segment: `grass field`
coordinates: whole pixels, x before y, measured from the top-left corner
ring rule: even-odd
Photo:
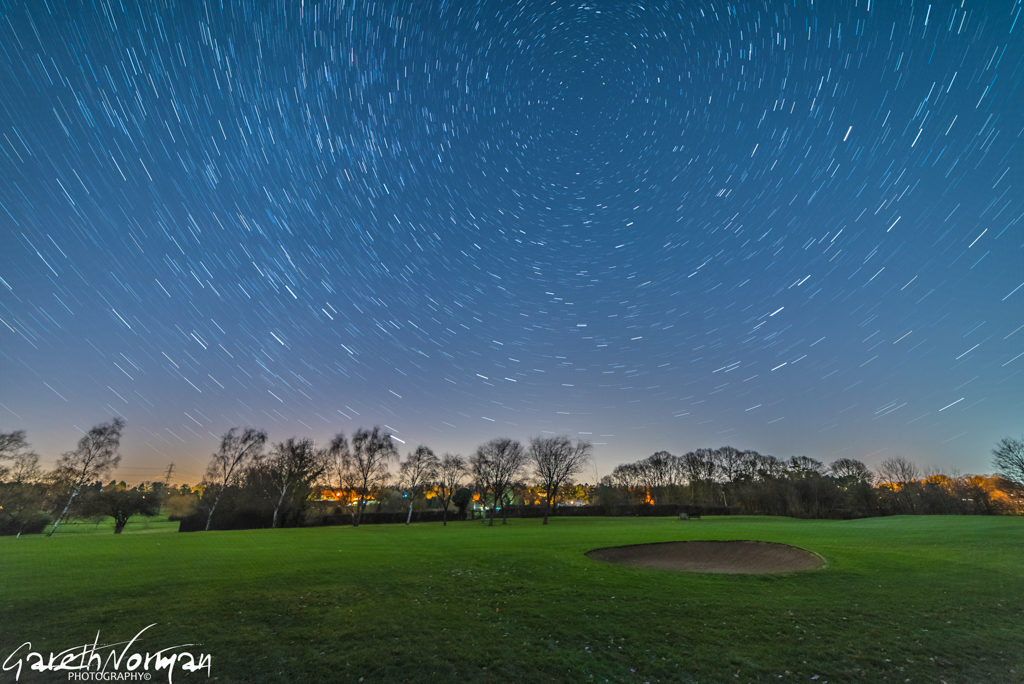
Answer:
[[[75,533],[0,539],[0,659],[26,641],[43,653],[92,642],[98,629],[103,642],[124,641],[154,622],[142,645],[149,650],[190,642],[212,657],[211,678],[221,681],[464,681],[468,682],[581,681],[642,682],[809,681],[1024,682],[1024,519],[999,517],[900,517],[845,521],[811,521],[776,518],[724,517],[690,521],[630,518],[555,519],[544,529],[537,520],[514,520],[506,527],[485,528],[478,523],[346,527],[181,534],[158,533],[170,525],[130,526],[124,535]],[[813,550],[828,561],[822,570],[779,576],[707,575],[627,568],[594,561],[582,555],[594,547],[683,539],[752,539],[782,542]],[[23,672],[21,681],[68,681],[66,672],[33,678]],[[185,677],[178,670],[173,681],[203,681],[206,675]],[[12,673],[0,670],[0,681],[13,681]]]
[[[84,534],[93,535],[104,535],[113,534],[115,525],[112,516],[99,519],[74,519],[61,523],[54,536],[80,535]],[[180,524],[178,521],[170,521],[165,514],[151,516],[144,516],[138,515],[129,519],[123,534],[131,534],[161,532],[177,532]],[[51,528],[48,524],[44,532]]]

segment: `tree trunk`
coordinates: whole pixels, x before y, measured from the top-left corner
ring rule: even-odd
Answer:
[[[78,493],[78,488],[77,486],[72,489],[71,494],[60,515],[54,523],[47,535],[48,537],[53,535],[62,521],[66,516],[72,504],[73,500]]]
[[[129,516],[119,515],[114,515],[115,523],[114,534],[121,534],[123,530],[126,525]]]
[[[552,499],[552,492],[550,488],[546,496],[545,514],[544,515],[542,525],[548,525],[548,519],[550,514]]]
[[[412,495],[410,499],[406,523],[404,524],[408,525],[411,523],[411,519],[413,512],[413,505],[414,503]]]
[[[209,531],[211,524],[213,515],[216,508],[223,492],[223,487],[215,497],[209,513],[205,528],[205,531]]]
[[[449,503],[447,501],[442,505],[443,511],[443,526],[446,526],[447,522],[447,512]]]
[[[365,505],[365,501],[361,495],[357,504],[357,510],[353,522],[353,527],[358,527],[360,523],[363,510]]]
[[[286,495],[287,487],[283,487],[278,501],[276,505],[273,513],[272,524],[272,528],[278,528],[278,518],[279,510]]]

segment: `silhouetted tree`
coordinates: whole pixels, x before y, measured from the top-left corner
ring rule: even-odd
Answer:
[[[232,428],[222,436],[220,447],[213,455],[206,471],[204,499],[212,493],[213,499],[208,512],[205,529],[209,531],[214,513],[224,493],[228,487],[236,485],[250,464],[261,456],[267,437],[266,432],[247,427],[238,435],[238,428]]]
[[[326,451],[315,448],[313,440],[291,438],[275,445],[265,466],[271,486],[276,497],[272,518],[272,527],[279,527],[281,523],[280,509],[290,500],[293,508],[300,508],[309,496],[312,484],[326,472],[328,467],[328,457]]]
[[[831,508],[838,493],[835,489],[833,482],[825,478],[825,465],[821,462],[808,456],[795,456],[790,458],[786,465],[786,475],[787,515],[819,517]]]
[[[730,446],[723,446],[714,450],[712,456],[715,466],[715,472],[718,479],[723,482],[730,482],[734,480],[741,470],[743,461],[743,453],[739,450]]]
[[[39,456],[33,451],[25,438],[24,430],[0,434],[0,534],[20,534],[24,532],[40,532],[51,519],[44,511],[45,490],[40,480]],[[9,461],[10,466],[2,465]]]
[[[681,465],[682,471],[690,487],[692,502],[696,504],[707,504],[708,492],[714,480],[717,471],[715,454],[711,449],[701,448],[687,453],[681,457]]]
[[[751,449],[743,452],[732,490],[743,512],[756,514],[783,515],[788,513],[787,501],[789,485],[785,476],[787,471],[784,463],[774,456],[761,454]]]
[[[791,476],[800,477],[808,477],[814,475],[820,475],[824,474],[825,468],[823,463],[810,457],[804,456],[792,456],[786,465],[786,469]]]
[[[36,482],[41,474],[39,466],[39,456],[31,448],[25,437],[25,431],[16,431],[9,433],[0,433],[0,482],[15,485]],[[5,505],[4,500],[0,494],[0,509]],[[4,465],[5,461],[11,465]]]
[[[121,457],[118,452],[121,435],[126,424],[122,418],[114,418],[111,422],[98,425],[89,430],[79,441],[76,450],[64,453],[58,461],[55,473],[57,480],[63,484],[68,494],[66,503],[46,536],[52,536],[67,515],[75,499],[79,494],[83,486],[92,481],[101,479],[118,465]]]
[[[438,497],[443,511],[442,518],[446,527],[448,509],[454,495],[460,486],[466,473],[466,466],[465,461],[461,456],[445,453],[438,465],[436,478]],[[472,495],[466,490],[470,499]]]
[[[560,488],[583,469],[589,459],[592,447],[589,442],[577,440],[575,444],[566,436],[536,437],[531,440],[529,447],[529,458],[532,463],[537,483],[545,490],[545,509],[543,524],[547,526],[552,504],[558,496]]]
[[[473,499],[473,495],[471,490],[465,487],[460,487],[454,491],[451,497],[451,501],[458,509],[458,515],[460,519],[465,519],[466,515],[466,511]]]
[[[328,478],[332,476],[337,484],[333,485],[342,490],[346,489],[346,471],[350,457],[350,446],[348,441],[344,434],[339,432],[332,440],[328,447],[329,467],[332,471]]]
[[[159,495],[152,492],[146,492],[141,487],[135,488],[129,488],[121,484],[112,483],[105,487],[88,492],[83,497],[82,511],[87,515],[112,516],[115,523],[114,534],[121,534],[130,517],[136,515],[152,516],[159,513],[160,507]]]
[[[627,463],[618,465],[614,468],[610,476],[612,482],[626,491],[633,502],[641,501],[643,498],[642,494],[650,493],[644,487],[645,483],[638,463]]]
[[[840,458],[830,464],[829,471],[835,478],[845,483],[863,482],[870,483],[873,477],[872,473],[864,463],[858,460],[850,458]]]
[[[896,485],[908,483],[916,480],[919,474],[917,467],[910,461],[902,457],[892,457],[883,460],[879,466],[878,473],[879,479],[882,484],[890,485]]]
[[[633,494],[612,475],[604,475],[599,481],[591,497],[591,502],[604,508],[607,512],[611,513],[618,507],[632,502]]]
[[[775,479],[782,475],[785,469],[785,464],[775,456],[756,454],[756,465],[755,469],[756,477],[763,480]]]
[[[437,476],[440,461],[430,448],[420,444],[414,452],[408,454],[406,461],[400,465],[400,476],[401,486],[405,491],[408,498],[408,512],[405,524],[410,524],[413,511],[414,500],[426,485],[432,482]]]
[[[1015,483],[1024,486],[1024,439],[1003,438],[993,450],[993,466],[1002,476]]]
[[[842,458],[830,463],[829,472],[834,479],[835,485],[839,490],[839,509],[833,512],[835,515],[855,517],[871,515],[877,512],[877,496],[871,485],[874,475],[863,462],[850,458]]]
[[[899,512],[907,513],[915,511],[915,500],[918,493],[917,480],[919,473],[917,466],[907,459],[902,457],[893,457],[882,460],[877,471],[880,484],[888,491],[895,509]]]
[[[635,463],[635,472],[639,481],[638,488],[643,488],[642,499],[648,502],[661,502],[669,488],[673,488],[681,484],[685,478],[682,468],[681,459],[667,451],[661,450]]]
[[[12,470],[19,468],[24,468],[33,464],[38,468],[38,456],[31,449],[25,437],[25,431],[19,430],[7,433],[0,433],[0,482],[8,481],[8,477],[12,475]],[[18,479],[19,475],[15,474],[13,479]]]
[[[734,483],[747,482],[754,480],[758,475],[758,470],[761,462],[764,457],[755,450],[745,450],[740,454],[739,461],[733,473],[732,480]]]
[[[520,442],[506,438],[496,438],[479,447],[470,461],[473,474],[479,483],[484,494],[489,491],[492,495],[495,509],[501,506],[503,517],[503,524],[507,524],[506,506],[501,505],[504,496],[519,476],[526,460],[526,454]],[[493,515],[488,522],[493,527]]]
[[[353,517],[353,526],[358,526],[370,494],[385,485],[390,475],[388,465],[399,457],[390,435],[376,426],[371,430],[360,428],[354,433],[350,445],[340,433],[332,441],[330,450],[338,465],[342,481],[342,487],[354,491],[358,498],[356,511]]]

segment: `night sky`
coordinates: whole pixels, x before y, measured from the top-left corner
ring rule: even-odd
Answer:
[[[74,445],[83,430],[118,415],[127,421],[119,479],[159,479],[173,460],[177,480],[197,481],[221,433],[234,426],[264,427],[275,440],[386,425],[404,453],[419,444],[465,454],[490,437],[565,433],[595,442],[596,475],[664,448],[674,453],[728,444],[778,456],[853,457],[872,465],[896,455],[948,472],[989,472],[993,444],[1024,432],[1024,23],[1021,0],[956,2],[574,2],[558,0],[186,2],[0,1],[0,430],[22,429],[47,463]]]

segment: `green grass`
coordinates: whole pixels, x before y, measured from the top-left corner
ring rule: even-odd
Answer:
[[[113,534],[115,524],[113,518],[108,516],[98,519],[72,519],[62,522],[53,536],[59,536],[89,534],[100,534],[104,535]],[[166,514],[151,516],[136,515],[129,519],[122,534],[129,534],[163,532],[177,532],[179,525],[179,521],[169,521]],[[43,533],[50,529],[51,525],[47,525]]]
[[[433,524],[177,534],[65,535],[0,539],[0,659],[27,639],[43,652],[90,642],[100,629],[103,641],[127,639],[152,622],[145,645],[152,649],[194,641],[212,656],[212,677],[221,681],[496,681],[720,682],[729,681],[827,681],[1024,682],[1024,519],[989,517],[906,517],[845,521],[726,517],[683,522],[672,519],[556,519],[545,529],[536,520],[514,520],[506,527],[485,528],[478,523]],[[683,539],[752,539],[783,542],[813,550],[827,560],[824,570],[777,576],[705,575],[627,568],[590,560],[583,552],[602,546]],[[63,673],[37,681],[68,681]]]

